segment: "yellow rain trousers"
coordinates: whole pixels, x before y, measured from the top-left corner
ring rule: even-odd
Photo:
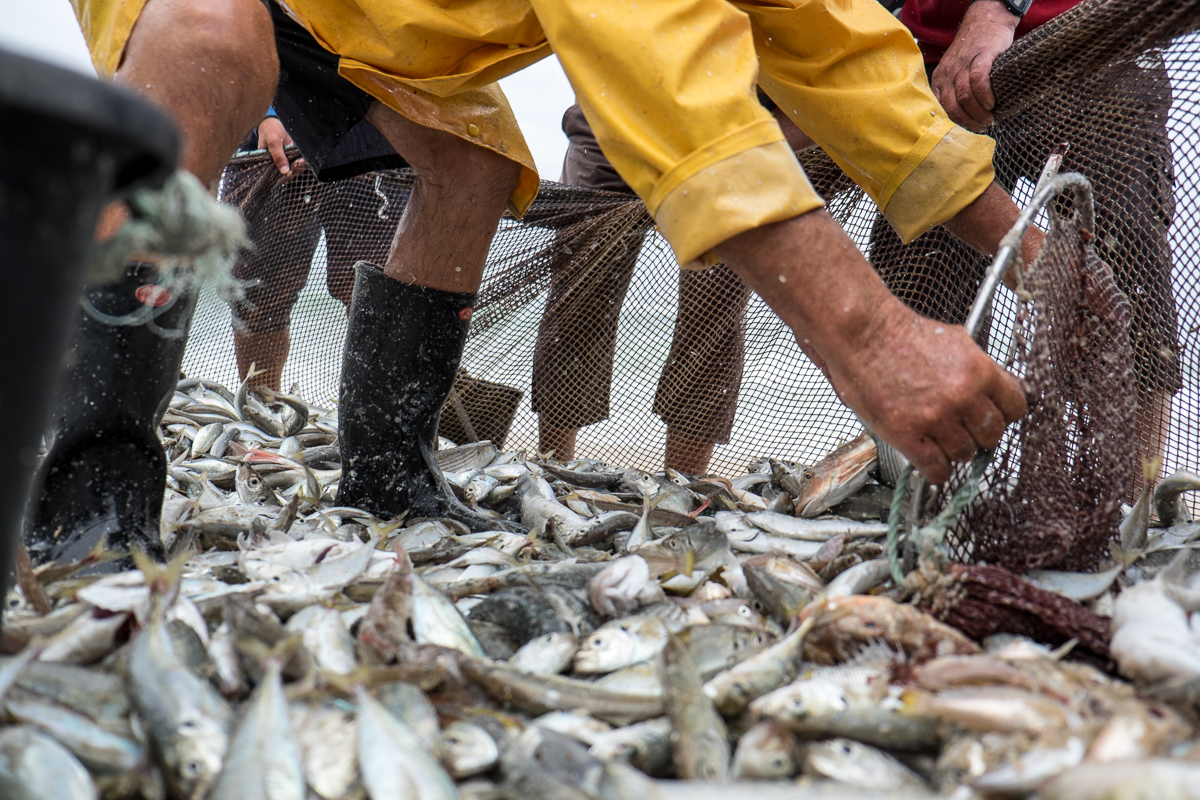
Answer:
[[[755,99],[756,83],[870,195],[905,242],[958,214],[991,184],[993,141],[952,124],[931,94],[919,50],[908,31],[874,0],[339,0],[287,0],[280,4],[327,49],[340,55],[339,74],[386,105],[422,125],[444,130],[502,153],[526,167],[511,206],[523,213],[536,194],[536,172],[507,102],[493,82],[556,52],[605,154],[646,205],[683,265],[697,267],[712,262],[710,249],[741,232],[806,213],[823,205],[786,143],[775,120]],[[98,69],[106,77],[114,73],[144,0],[72,0]]]

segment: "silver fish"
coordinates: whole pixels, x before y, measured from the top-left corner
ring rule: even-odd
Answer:
[[[411,728],[393,716],[360,686],[356,691],[358,706],[358,751],[364,785],[369,795],[376,800],[401,797],[416,800],[458,800],[459,792],[453,781]]]
[[[147,626],[132,640],[126,664],[126,686],[135,707],[142,720],[152,744],[152,751],[161,764],[168,783],[176,794],[186,800],[201,800],[221,772],[229,742],[229,729],[232,719],[230,709],[210,685],[190,672],[175,653],[161,614],[155,614]]]
[[[98,793],[87,771],[71,753],[52,738],[29,727],[15,726],[0,730],[0,796],[10,800],[97,800]]]
[[[229,752],[224,768],[210,796],[212,800],[237,800],[250,797],[263,797],[272,800],[304,800],[306,789],[300,748],[293,734],[281,680],[281,664],[277,658],[269,658],[266,663],[264,678],[249,701],[247,710],[233,735]]]
[[[493,737],[479,726],[464,721],[455,721],[445,727],[438,738],[436,748],[440,762],[453,779],[461,780],[490,770],[499,760],[499,749]]]
[[[924,782],[911,770],[893,757],[873,747],[851,739],[837,738],[827,741],[810,743],[805,754],[804,765],[806,770],[824,777],[874,790],[926,789]]]

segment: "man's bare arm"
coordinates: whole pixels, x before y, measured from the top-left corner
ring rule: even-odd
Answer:
[[[932,75],[931,86],[935,95],[952,120],[967,129],[981,131],[992,123],[995,98],[990,85],[990,72],[995,61],[1013,42],[1014,32],[1020,20],[999,0],[977,0],[970,5],[953,41]]]

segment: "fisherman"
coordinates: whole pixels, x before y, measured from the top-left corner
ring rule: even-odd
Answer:
[[[1062,168],[1082,173],[1093,182],[1096,217],[1095,251],[1112,268],[1118,284],[1131,303],[1130,335],[1138,384],[1137,438],[1142,459],[1161,458],[1169,432],[1172,398],[1182,385],[1176,306],[1171,283],[1172,260],[1169,233],[1174,216],[1173,159],[1167,126],[1171,104],[1171,81],[1161,57],[1151,51],[1072,88],[1070,111],[1054,114],[1054,103],[1040,103],[1003,121],[995,161],[1000,184],[1013,188],[1022,177],[1036,183],[1046,152],[1059,142],[1070,144]],[[952,121],[977,132],[993,124],[994,95],[989,77],[995,61],[1017,40],[1080,4],[1078,0],[907,0],[898,16],[920,46],[933,91]],[[955,321],[964,318],[973,295],[933,291],[912,278],[913,265],[938,261],[959,272],[958,285],[975,286],[982,266],[946,235],[933,231],[904,248],[882,220],[871,243],[874,264],[894,291],[902,275],[909,291],[901,296],[923,315]],[[1095,132],[1095,109],[1121,109],[1121,125]],[[944,288],[946,275],[940,273],[934,279]],[[1035,158],[1021,158],[1021,151],[1034,151]]]
[[[686,474],[699,475],[706,471],[716,445],[728,443],[736,413],[744,360],[745,320],[751,294],[745,283],[723,263],[704,270],[679,270],[679,305],[670,348],[656,391],[653,409],[666,425],[664,466]],[[578,429],[608,419],[618,319],[641,248],[641,242],[613,253],[601,275],[582,280],[569,269],[554,269],[534,351],[531,393],[532,410],[539,415],[539,449],[565,462],[574,458]],[[563,115],[562,130],[569,140],[560,180],[563,184],[632,195],[633,191],[604,155],[578,103],[573,105]],[[759,89],[758,100],[774,116],[792,150],[798,152],[816,145]]]
[[[493,0],[450,6],[425,0],[362,0],[350,6],[325,0],[288,0],[286,8],[257,0],[146,0],[73,0],[98,72],[168,107],[186,134],[182,165],[211,186],[240,139],[260,120],[284,65],[275,107],[309,163],[321,169],[359,125],[377,130],[414,169],[418,178],[385,265],[359,264],[348,326],[339,409],[343,471],[338,500],[384,515],[445,513],[452,504],[432,458],[437,417],[454,381],[490,241],[506,205],[520,217],[539,190],[532,159],[496,80],[556,52],[603,150],[650,211],[681,264],[700,268],[721,260],[763,298],[793,331],[800,346],[823,368],[842,400],[934,483],[950,477],[950,464],[994,443],[1026,407],[1019,381],[992,362],[960,329],[920,317],[891,295],[813,190],[771,115],[754,99],[755,82],[863,187],[906,241],[940,223],[981,251],[991,252],[1018,216],[1016,207],[993,179],[992,141],[954,125],[935,102],[912,37],[874,0],[674,3]],[[177,376],[184,338],[162,339],[151,330],[90,326],[83,332],[90,359],[59,418],[76,445],[52,451],[45,468],[59,477],[28,534],[42,561],[77,554],[107,531],[120,530],[124,543],[154,542],[163,487],[164,456],[147,448]],[[150,269],[105,290],[117,297],[135,296]],[[99,234],[108,234],[123,217],[114,209]],[[1027,240],[1026,259],[1041,245],[1037,235]]]

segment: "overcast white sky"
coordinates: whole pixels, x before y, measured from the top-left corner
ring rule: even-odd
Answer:
[[[512,104],[543,178],[553,180],[559,177],[566,141],[560,127],[562,113],[573,101],[573,93],[556,59],[551,57],[501,82]],[[86,72],[94,73],[69,0],[0,0],[0,45]]]

